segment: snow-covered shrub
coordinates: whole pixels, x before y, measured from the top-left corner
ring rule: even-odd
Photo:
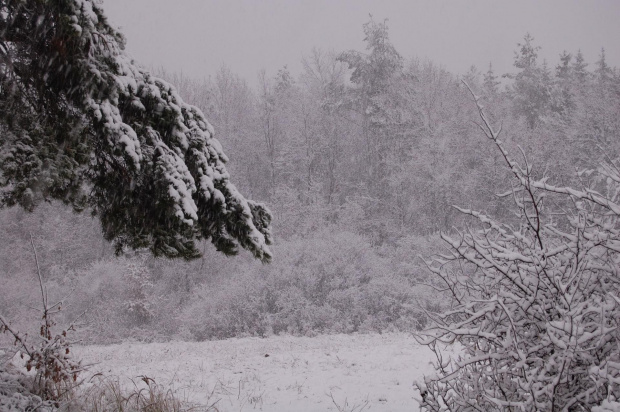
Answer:
[[[79,331],[79,335],[86,343],[108,343],[131,339],[142,341],[160,340],[160,333],[155,324],[161,309],[158,305],[159,297],[155,294],[150,269],[144,257],[139,256],[131,258],[113,258],[96,262],[81,272],[76,286],[81,292],[72,296],[69,310],[73,316],[81,315],[80,320],[83,324]]]
[[[23,411],[36,410],[44,412],[52,411],[56,410],[52,401],[45,401],[39,396],[31,392],[30,384],[24,375],[16,371],[10,369],[7,364],[0,364],[0,410],[5,411]]]
[[[78,392],[76,398],[67,410],[102,411],[150,412],[211,411],[219,411],[212,405],[194,405],[183,398],[177,391],[159,384],[147,376],[141,376],[141,382],[132,380],[132,386],[122,385],[118,378],[112,378],[99,376],[94,379],[91,386],[83,388]]]
[[[618,275],[620,256],[620,169],[612,163],[602,165],[599,170],[581,174],[583,188],[576,189],[551,185],[545,177],[536,179],[529,164],[520,165],[510,158],[479,105],[482,129],[495,144],[515,178],[515,186],[506,194],[514,198],[519,224],[505,224],[480,212],[460,209],[478,224],[453,235],[442,235],[450,250],[428,262],[429,270],[444,282],[444,291],[452,295],[454,304],[448,311],[430,315],[434,323],[418,337],[437,354],[436,374],[417,384],[422,396],[422,409],[435,411],[482,410],[510,410],[529,411],[590,410],[598,404],[603,410],[620,398],[620,279]],[[460,355],[452,357],[442,354],[442,344],[457,345]]]
[[[80,362],[74,359],[71,352],[72,341],[67,337],[73,330],[73,325],[59,331],[54,317],[62,310],[63,300],[49,304],[49,297],[42,276],[34,242],[31,237],[31,243],[39,284],[41,307],[40,325],[37,337],[30,338],[27,333],[20,333],[9,320],[0,315],[0,334],[8,335],[12,339],[17,350],[14,360],[21,364],[23,370],[17,370],[18,380],[11,377],[10,371],[5,364],[0,366],[3,383],[9,386],[0,390],[1,403],[12,407],[13,403],[7,398],[15,398],[28,404],[36,400],[35,395],[42,399],[41,405],[57,405],[58,401],[66,400],[73,391],[76,385],[78,375],[83,369]],[[12,388],[11,380],[17,385]]]
[[[131,324],[138,326],[148,323],[154,317],[153,305],[148,296],[153,287],[150,277],[149,269],[146,264],[146,258],[143,256],[126,261],[126,268],[123,279],[127,296],[125,301],[127,316]]]
[[[214,290],[207,285],[197,290],[193,301],[181,316],[182,322],[190,332],[190,337],[198,340],[215,339],[222,339],[239,336],[264,336],[268,333],[267,329],[268,323],[266,319],[267,312],[265,308],[265,297],[262,286],[258,280],[245,275],[242,279],[226,280]]]
[[[207,283],[197,290],[179,318],[179,323],[184,324],[191,337],[197,340],[251,335],[256,336],[285,333],[297,335],[312,335],[318,333],[348,333],[360,331],[412,330],[419,326],[418,299],[414,277],[396,273],[389,260],[379,254],[366,238],[352,233],[325,229],[314,236],[290,240],[274,247],[279,259],[269,265],[257,265],[252,262],[237,268],[238,273]]]
[[[0,316],[0,333],[8,333],[14,340],[19,350],[16,355],[25,370],[17,370],[12,372],[4,365],[0,365],[0,378],[5,382],[0,382],[0,386],[5,385],[4,389],[0,389],[0,398],[6,397],[16,397],[25,401],[32,402],[38,399],[42,399],[42,404],[57,405],[59,401],[68,399],[77,385],[77,377],[83,369],[80,362],[74,359],[70,350],[73,342],[68,339],[68,330],[58,332],[50,311],[58,310],[57,305],[44,311],[40,333],[36,343],[31,343],[26,334],[22,334],[12,328],[10,322]]]

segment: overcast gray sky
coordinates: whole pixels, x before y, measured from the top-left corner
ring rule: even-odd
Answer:
[[[530,32],[541,49],[540,56],[554,66],[558,61],[558,55],[565,49],[571,52],[581,49],[591,69],[604,46],[609,64],[620,67],[620,0],[402,0],[104,0],[103,5],[112,24],[121,29],[128,39],[127,50],[140,62],[147,66],[160,66],[173,71],[181,71],[193,77],[212,76],[223,63],[254,85],[259,70],[263,68],[271,75],[286,64],[295,76],[301,72],[301,57],[309,54],[313,47],[340,52],[349,49],[364,50],[362,26],[370,12],[378,22],[387,18],[392,42],[403,57],[408,59],[414,56],[430,59],[457,74],[464,74],[473,63],[484,72],[491,60],[498,75],[512,71],[514,51],[526,32]]]

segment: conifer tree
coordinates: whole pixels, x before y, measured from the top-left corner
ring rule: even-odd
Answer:
[[[563,51],[563,52],[560,56],[561,63],[556,66],[556,74],[558,78],[563,79],[568,79],[571,77],[572,73],[571,61],[573,56],[569,53],[567,51]]]
[[[573,58],[572,54],[565,51],[560,56],[560,61],[561,63],[556,66],[556,78],[555,80],[551,98],[551,110],[556,113],[560,114],[564,120],[571,121],[573,113],[576,107],[574,85],[574,73],[571,64]]]
[[[604,85],[610,82],[613,76],[613,71],[609,66],[606,61],[605,49],[603,47],[600,54],[599,59],[596,63],[596,67],[595,72],[596,77],[599,82]]]
[[[522,44],[518,44],[520,50],[515,53],[515,59],[514,66],[522,71],[514,75],[509,75],[508,77],[515,79],[512,96],[514,101],[516,112],[520,115],[524,116],[530,129],[536,127],[540,120],[545,114],[550,101],[550,91],[549,74],[545,66],[541,67],[538,65],[537,60],[539,47],[533,45],[534,38],[528,33],[527,33]]]
[[[585,59],[580,49],[578,51],[572,66],[572,70],[574,74],[575,79],[582,84],[586,81],[588,77],[588,73],[586,69],[588,65],[585,61]]]
[[[483,78],[483,85],[485,92],[492,96],[496,96],[499,91],[499,86],[501,83],[498,78],[494,73],[492,66],[492,63],[489,63],[489,67]]]
[[[154,255],[191,259],[200,256],[196,241],[208,238],[224,254],[236,254],[240,245],[262,261],[270,260],[270,212],[262,205],[245,199],[231,182],[225,166],[227,159],[214,135],[214,130],[199,109],[184,102],[172,85],[153,76],[135,64],[124,51],[124,38],[109,25],[101,8],[95,0],[7,0],[0,3],[0,178],[0,206],[19,205],[31,211],[41,202],[57,199],[80,211],[88,207],[101,221],[104,238],[114,242],[118,253],[127,248],[149,248]]]
[[[392,142],[402,135],[406,118],[405,111],[396,91],[402,84],[404,63],[402,58],[390,41],[387,21],[377,24],[370,15],[371,20],[362,26],[364,31],[367,53],[363,53],[353,50],[346,51],[339,56],[338,60],[347,64],[352,71],[350,79],[354,86],[348,95],[351,108],[361,114],[364,137],[366,141],[366,156],[368,180],[371,195],[384,198],[387,185],[385,179],[388,175],[388,159],[391,148],[395,146]]]

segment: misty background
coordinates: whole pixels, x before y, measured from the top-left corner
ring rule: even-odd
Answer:
[[[455,74],[464,75],[472,65],[485,69],[491,61],[497,73],[503,74],[512,70],[516,43],[529,31],[541,47],[539,58],[553,64],[564,50],[581,50],[587,60],[594,63],[602,47],[606,48],[609,65],[620,66],[620,28],[617,23],[620,16],[620,2],[609,0],[581,1],[577,0],[517,1],[472,0],[468,1],[422,0],[391,0],[383,1],[367,0],[319,1],[281,0],[260,1],[188,0],[173,2],[162,0],[104,0],[103,6],[112,25],[119,27],[128,40],[127,49],[139,62],[147,66],[162,67],[169,71],[182,72],[193,78],[212,77],[223,64],[256,87],[258,70],[264,69],[272,75],[286,64],[296,78],[303,70],[302,59],[314,48],[338,52],[353,49],[362,51],[365,47],[361,27],[371,13],[378,22],[388,19],[391,42],[403,56],[427,59]]]

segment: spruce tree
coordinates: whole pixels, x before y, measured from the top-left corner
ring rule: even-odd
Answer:
[[[489,95],[493,97],[497,96],[499,92],[499,87],[501,83],[498,78],[494,73],[492,66],[492,63],[489,63],[488,71],[484,74],[483,81],[483,87],[485,92]]]
[[[236,254],[240,245],[262,261],[270,260],[270,212],[262,205],[245,199],[231,182],[225,166],[227,159],[214,135],[213,129],[199,109],[184,102],[173,86],[142,69],[124,53],[124,37],[109,25],[101,8],[94,0],[4,0],[0,6],[0,207],[19,205],[30,211],[42,202],[57,199],[80,211],[88,208],[100,219],[104,237],[114,242],[118,253],[128,248],[149,248],[155,256],[194,258],[200,255],[196,242],[207,238],[224,254]]]
[[[370,20],[363,25],[367,52],[363,53],[353,50],[346,51],[338,56],[338,61],[345,63],[352,70],[350,80],[353,85],[348,94],[350,107],[361,115],[363,131],[366,142],[367,176],[370,195],[380,198],[387,196],[388,159],[390,150],[395,146],[394,141],[403,135],[405,115],[402,102],[396,92],[402,86],[404,61],[390,41],[387,20],[377,24],[370,15]]]
[[[611,80],[613,76],[613,72],[611,68],[606,61],[605,49],[603,47],[600,54],[599,59],[596,63],[596,68],[594,72],[597,80],[603,85],[608,84]]]
[[[587,79],[589,74],[586,68],[589,65],[585,61],[585,59],[580,49],[578,51],[574,61],[572,65],[572,69],[575,78],[579,83],[583,84]]]
[[[546,114],[550,101],[550,75],[545,65],[539,67],[537,60],[539,47],[533,45],[534,39],[528,32],[524,38],[524,43],[518,43],[519,51],[515,53],[515,59],[514,66],[522,71],[514,75],[507,75],[515,80],[512,90],[512,96],[517,114],[524,116],[529,127],[533,129],[539,124],[542,117]]]
[[[564,51],[560,56],[561,63],[556,66],[556,76],[560,79],[564,80],[566,79],[570,79],[572,72],[571,62],[573,55],[567,52],[568,51]]]
[[[554,112],[560,114],[565,121],[572,121],[572,115],[576,107],[574,84],[574,73],[571,64],[573,57],[573,55],[564,50],[560,57],[561,63],[556,66],[556,76],[553,89],[552,87],[551,110]]]

